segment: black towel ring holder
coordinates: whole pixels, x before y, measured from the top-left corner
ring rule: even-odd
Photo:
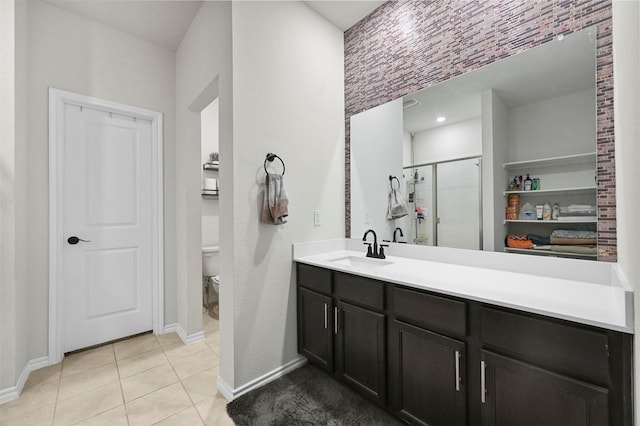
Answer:
[[[398,188],[396,189],[400,189],[400,183],[399,179],[395,176],[389,175],[389,178],[391,189],[395,189],[393,187],[393,180],[397,181],[398,185]]]
[[[266,173],[268,174],[267,167],[267,162],[273,162],[276,157],[282,164],[283,170],[282,175],[286,174],[285,173],[285,164],[283,160],[277,155],[272,153],[268,153],[266,156],[264,163],[264,168]]]

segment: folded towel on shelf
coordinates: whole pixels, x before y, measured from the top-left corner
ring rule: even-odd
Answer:
[[[577,230],[561,230],[554,230],[551,235],[550,240],[552,245],[592,245],[597,243],[597,234],[595,231]]]
[[[597,243],[597,238],[571,238],[553,237],[553,235],[550,239],[552,245],[592,245]]]
[[[540,245],[550,245],[550,237],[546,236],[542,236],[533,234],[529,234],[528,237],[536,246],[536,247]]]
[[[557,229],[552,232],[551,237],[565,238],[586,239],[596,239],[597,235],[596,231],[584,230],[559,229]]]
[[[391,220],[403,217],[409,214],[406,208],[406,202],[400,190],[395,188],[391,187],[389,194],[388,201],[388,208],[387,219]]]
[[[283,175],[273,174],[267,173],[265,181],[265,191],[261,219],[262,223],[278,225],[286,223],[288,215],[288,198],[285,186]]]
[[[572,213],[588,213],[593,214],[593,213],[596,209],[596,207],[592,205],[582,205],[572,204],[567,207],[567,212]],[[562,214],[562,209],[561,212]]]
[[[595,255],[597,254],[597,247],[594,245],[552,245],[550,250],[557,252],[578,254]]]

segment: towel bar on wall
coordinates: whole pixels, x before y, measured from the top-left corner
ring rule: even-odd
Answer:
[[[391,188],[393,189],[393,182],[394,178],[396,180],[398,184],[398,188],[396,189],[400,189],[400,183],[399,179],[395,176],[389,175],[389,179]]]
[[[275,158],[279,159],[282,164],[283,169],[282,174],[283,176],[285,173],[285,164],[283,160],[277,155],[272,153],[267,153],[264,163],[264,168],[266,173],[268,173],[267,168],[267,162],[273,162]]]

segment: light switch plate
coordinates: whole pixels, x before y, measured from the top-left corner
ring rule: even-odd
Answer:
[[[320,226],[321,222],[320,210],[314,210],[314,226]]]

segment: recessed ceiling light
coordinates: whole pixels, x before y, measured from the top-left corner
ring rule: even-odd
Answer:
[[[436,121],[440,123],[444,122],[446,119],[446,117],[442,116],[440,116],[436,118]]]

